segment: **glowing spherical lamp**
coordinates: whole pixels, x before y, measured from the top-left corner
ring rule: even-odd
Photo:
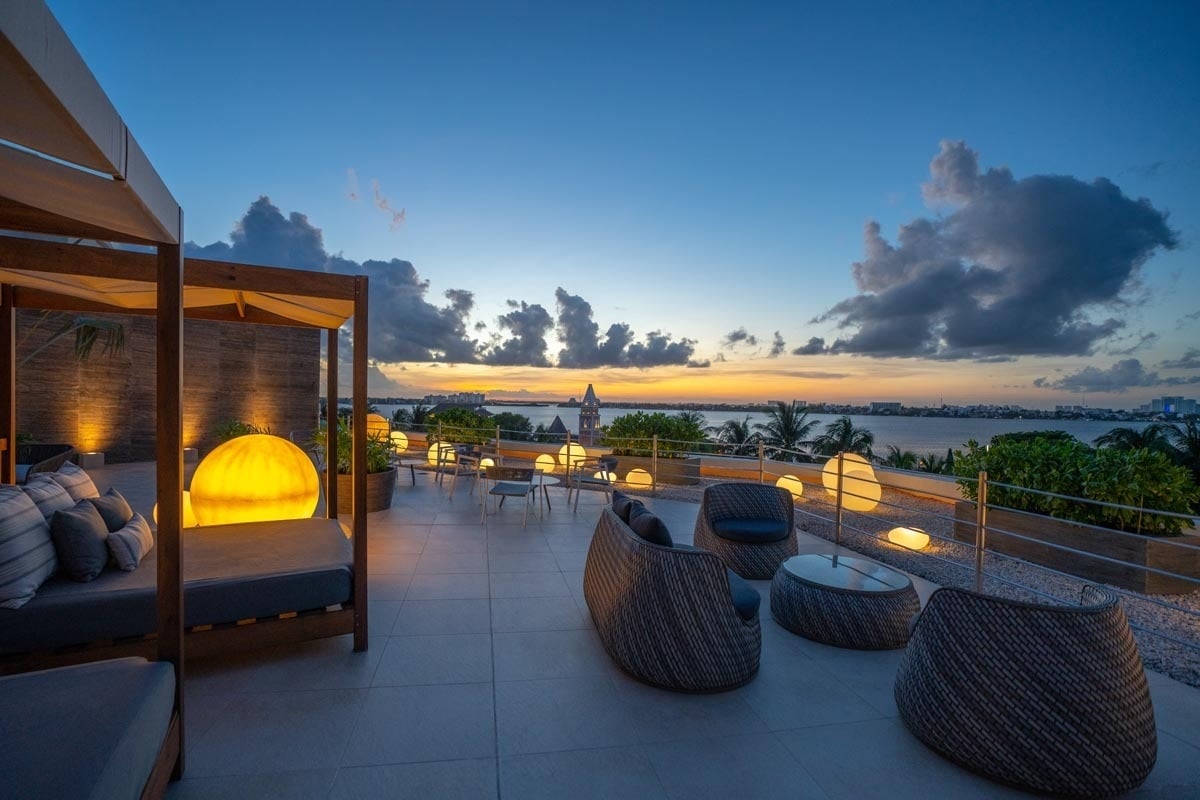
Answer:
[[[198,525],[214,525],[242,522],[311,518],[318,502],[319,486],[317,473],[309,456],[293,443],[280,437],[266,434],[252,434],[235,438],[217,447],[197,466],[191,485],[191,500]]]
[[[837,496],[838,457],[836,456],[828,460],[822,472],[822,482],[828,493],[832,496]],[[848,472],[854,469],[867,469],[873,475],[873,471],[868,460],[857,454],[847,452],[844,456],[844,471]]]
[[[548,454],[540,454],[535,461],[535,468],[546,473],[552,473],[555,469],[557,463],[553,455]]]
[[[390,433],[389,440],[393,451],[397,453],[402,453],[408,448],[408,439],[405,433],[401,431],[394,431]]]
[[[930,536],[920,528],[908,527],[897,527],[890,530],[887,535],[889,541],[900,546],[913,550],[919,550],[924,548],[930,543]]]
[[[633,487],[651,487],[653,484],[652,476],[645,469],[635,468],[626,474],[625,483]]]
[[[456,460],[456,451],[453,444],[443,442],[433,444],[429,447],[427,455],[428,463],[432,465],[445,464],[453,464]],[[442,455],[439,462],[439,450]]]
[[[198,526],[191,500],[191,492],[184,490],[182,496],[183,528],[189,528]],[[158,507],[157,502],[152,510],[152,518],[157,525],[158,519],[157,515]]]
[[[801,497],[803,493],[803,483],[798,477],[791,475],[783,475],[777,479],[776,486],[788,490],[791,494],[793,499]]]
[[[617,474],[606,470],[601,470],[594,473],[593,477],[598,480],[612,482],[617,480]]]
[[[366,431],[368,437],[386,441],[389,437],[390,429],[390,424],[386,418],[378,414],[368,414],[366,417]]]
[[[492,466],[495,466],[495,462],[493,458],[489,457],[482,457],[479,463],[480,468],[484,468]]]
[[[866,469],[847,469],[842,482],[843,487],[842,504],[847,510],[865,512],[873,510],[880,501],[882,494],[881,486],[875,477],[873,470]]]
[[[587,458],[586,448],[576,442],[572,442],[568,445],[565,445],[560,449],[558,457],[559,463],[565,466],[574,466]]]

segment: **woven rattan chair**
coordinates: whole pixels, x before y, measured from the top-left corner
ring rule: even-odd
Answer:
[[[602,509],[588,553],[584,575],[584,596],[604,647],[618,665],[636,679],[661,688],[687,692],[712,692],[737,688],[752,679],[758,670],[761,648],[761,631],[758,614],[745,621],[734,608],[725,566],[715,554],[695,548],[660,547],[636,536],[609,506]]]
[[[1113,594],[1096,587],[1085,587],[1080,607],[1025,603],[948,588],[935,591],[917,622],[898,672],[894,695],[901,715],[911,731],[929,747],[965,768],[1001,782],[1058,797],[1092,797],[1113,795],[1140,786],[1156,763],[1157,747],[1154,714],[1143,666],[1125,615]]]
[[[694,533],[694,545],[717,554],[737,574],[748,579],[770,580],[781,562],[798,553],[792,497],[787,490],[773,486],[745,483],[722,483],[705,489]],[[783,538],[753,541],[730,538],[730,529],[751,529],[776,524],[785,531]]]
[[[20,483],[24,483],[31,475],[41,472],[56,472],[77,450],[68,444],[21,444],[17,446],[16,461],[18,465],[18,478]]]

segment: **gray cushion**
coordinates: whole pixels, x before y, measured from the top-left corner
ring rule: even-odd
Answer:
[[[84,498],[71,509],[56,511],[50,523],[50,532],[62,571],[73,580],[85,582],[92,580],[102,572],[108,561],[109,551],[106,542],[109,533],[103,519],[93,504]]]
[[[0,486],[0,608],[13,609],[20,608],[33,598],[38,588],[57,570],[57,558],[47,522],[32,499],[20,488],[13,486]],[[0,613],[0,617],[17,616]]]
[[[736,611],[743,620],[750,621],[757,616],[761,601],[761,597],[758,591],[747,581],[726,567],[727,576],[729,583],[732,602]]]
[[[286,612],[324,608],[351,600],[351,545],[336,520],[314,519],[250,523],[189,529],[182,532],[185,590],[185,625],[215,624],[253,617],[267,617]],[[0,653],[17,653],[94,641],[153,633],[157,628],[155,600],[158,546],[153,549],[137,569],[127,572],[109,568],[88,584],[58,576],[49,579],[19,614],[0,613]]]
[[[654,514],[639,503],[632,507],[629,522],[631,529],[642,539],[651,543],[665,547],[671,547],[673,543],[669,532],[665,524]]]
[[[134,513],[125,498],[114,488],[110,488],[104,496],[87,498],[93,504],[103,519],[109,532],[117,531],[125,526],[133,517]]]
[[[90,476],[82,469],[68,460],[58,471],[49,474],[53,479],[65,488],[74,501],[78,501],[86,498],[100,496]]]
[[[791,532],[788,523],[782,520],[741,518],[728,518],[714,521],[711,526],[718,537],[728,540],[752,543],[769,543],[786,539]]]
[[[154,546],[154,538],[148,523],[142,515],[134,513],[127,524],[119,529],[110,533],[107,539],[107,545],[118,568],[124,571],[133,571]]]
[[[151,663],[142,658],[123,658],[10,676],[0,678],[0,740],[6,744],[0,750],[0,795],[8,798],[82,798],[86,800],[140,797],[165,737],[172,713],[175,682],[173,666],[166,662]]]
[[[612,508],[614,512],[625,523],[629,522],[631,508],[634,504],[641,505],[639,501],[633,499],[618,491],[614,491],[612,499]]]
[[[24,481],[33,465],[29,464],[18,464],[16,467],[16,475],[18,483],[23,482]]]
[[[61,485],[47,474],[35,474],[22,488],[27,495],[32,499],[48,524],[55,511],[72,508],[76,503]]]

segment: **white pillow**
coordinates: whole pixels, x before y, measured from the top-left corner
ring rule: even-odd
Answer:
[[[135,512],[129,522],[122,528],[109,534],[107,540],[109,550],[118,568],[124,571],[134,571],[154,546],[154,538],[148,523],[142,515]]]

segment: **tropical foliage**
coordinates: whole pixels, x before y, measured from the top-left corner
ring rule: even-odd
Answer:
[[[613,449],[616,455],[648,456],[652,454],[651,438],[658,436],[658,455],[667,457],[681,456],[707,441],[702,418],[688,412],[672,415],[661,412],[647,413],[639,411],[619,416],[602,429],[602,444]]]
[[[425,423],[429,442],[441,441],[465,444],[482,444],[491,439],[494,432],[494,426],[490,420],[471,410],[459,407],[454,407],[428,415]]]
[[[832,456],[840,452],[852,452],[863,456],[869,460],[873,458],[874,435],[868,428],[855,426],[851,418],[846,415],[826,425],[826,430],[812,441],[813,451],[821,455]]]
[[[219,442],[223,443],[238,437],[251,434],[271,434],[270,426],[262,426],[235,420],[229,420],[217,425],[216,436]]]
[[[530,441],[533,437],[534,429],[530,419],[523,415],[513,412],[500,412],[487,419],[488,424],[500,427],[502,438],[517,441]]]
[[[417,403],[411,409],[405,408],[398,408],[393,412],[392,422],[398,427],[404,430],[423,430],[431,408],[421,403]]]
[[[882,461],[883,466],[907,470],[913,470],[917,469],[920,460],[916,453],[912,451],[903,451],[895,445],[888,445],[888,454]]]
[[[732,419],[728,420],[718,428],[709,428],[715,435],[716,441],[723,445],[722,452],[727,455],[751,455],[757,453],[757,446],[760,439],[760,434],[754,431],[754,427],[751,423],[748,414],[742,420]]]
[[[1146,449],[1158,452],[1168,453],[1173,449],[1167,434],[1172,427],[1162,423],[1152,423],[1141,429],[1130,427],[1117,427],[1096,438],[1093,443],[1096,447],[1127,451]]]
[[[367,473],[384,472],[391,468],[391,448],[387,440],[366,437]],[[337,449],[336,456],[337,474],[352,474],[353,435],[349,425],[339,424],[337,430]],[[309,443],[310,447],[319,452],[324,460],[328,460],[325,453],[326,441],[326,426],[322,423],[314,433]]]
[[[27,329],[22,339],[22,344],[45,326],[51,326],[55,329],[41,344],[22,358],[21,365],[26,364],[61,338],[74,335],[73,354],[81,362],[90,358],[96,346],[100,346],[102,356],[113,357],[123,352],[125,341],[125,328],[119,321],[55,311],[42,311],[35,322]]]
[[[808,410],[794,401],[789,404],[776,400],[767,410],[768,422],[754,425],[767,448],[767,455],[774,460],[796,462],[802,458],[798,452],[801,448],[809,445],[808,437],[812,429],[817,425],[817,421],[808,419]]]

